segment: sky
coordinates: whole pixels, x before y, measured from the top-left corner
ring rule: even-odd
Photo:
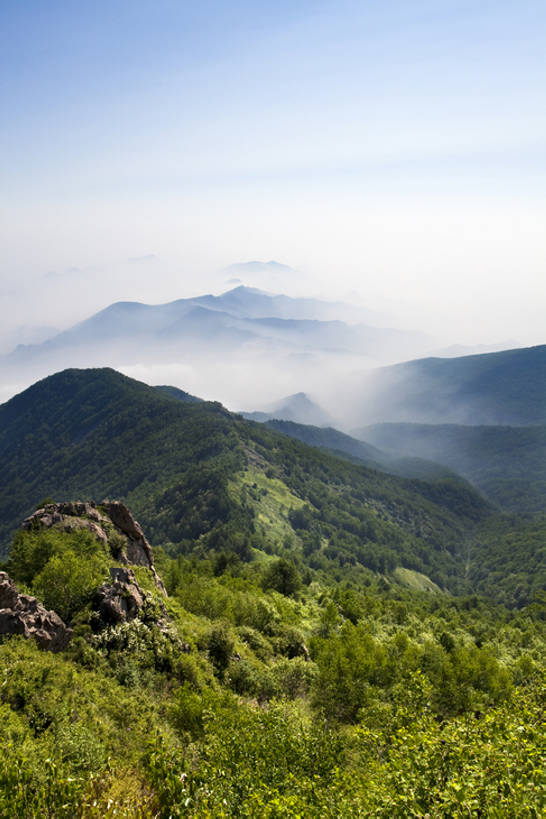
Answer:
[[[546,7],[543,0],[457,2],[450,0],[300,2],[145,0],[47,0],[2,0],[0,7],[0,288],[3,326],[0,335],[26,340],[30,327],[66,327],[118,299],[158,303],[229,287],[223,268],[238,261],[275,259],[299,271],[285,281],[253,280],[262,289],[348,300],[391,314],[397,326],[426,330],[444,343],[490,343],[512,338],[523,344],[546,343],[546,48]]]

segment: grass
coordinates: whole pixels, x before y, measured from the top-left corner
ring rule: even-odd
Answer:
[[[291,508],[299,508],[304,505],[304,501],[290,491],[282,481],[275,477],[268,477],[265,472],[256,466],[252,465],[238,475],[235,481],[230,482],[230,489],[238,495],[244,489],[255,510],[258,524],[266,540],[279,543],[289,536],[293,541],[296,537],[288,518],[288,514]]]
[[[397,567],[393,573],[394,578],[402,585],[410,590],[423,592],[436,593],[443,593],[441,588],[425,575],[416,571],[401,567]]]

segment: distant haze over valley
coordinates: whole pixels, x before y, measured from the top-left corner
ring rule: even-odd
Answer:
[[[425,352],[434,342],[425,334],[412,328],[379,326],[377,314],[355,304],[273,294],[257,288],[239,285],[217,295],[207,294],[156,305],[132,301],[116,302],[69,328],[38,343],[20,344],[0,360],[5,397],[39,378],[70,366],[112,366],[150,382],[167,382],[193,393],[220,400],[237,409],[277,400],[284,394],[319,391],[323,399],[327,398],[332,384],[350,373]],[[264,266],[268,269],[272,264],[286,272],[286,266],[270,262]],[[250,263],[251,270],[260,264]]]
[[[442,348],[440,342],[413,325],[411,315],[404,320],[374,310],[375,305],[362,306],[358,300],[336,301],[275,293],[249,284],[278,282],[290,293],[302,288],[302,275],[291,266],[273,260],[234,263],[217,274],[224,282],[233,284],[218,295],[208,293],[159,304],[147,304],[137,301],[117,301],[60,332],[50,327],[24,327],[4,337],[5,354],[0,357],[1,400],[5,400],[38,379],[68,367],[111,366],[150,384],[167,383],[204,398],[219,400],[232,409],[274,417],[285,397],[304,393],[320,414],[281,412],[283,418],[349,429],[381,420],[407,420],[407,416],[386,417],[369,414],[371,374],[379,366],[435,355],[447,357],[505,347],[503,343],[476,346],[454,345]],[[158,260],[152,254],[131,260],[131,265],[153,277]],[[384,375],[373,376],[374,383],[378,378],[384,391]]]

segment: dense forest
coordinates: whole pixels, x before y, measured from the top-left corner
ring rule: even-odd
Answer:
[[[1,515],[5,570],[20,589],[59,614],[73,631],[68,647],[56,654],[40,650],[34,641],[16,635],[2,642],[0,816],[37,816],[542,816],[545,792],[544,675],[545,668],[544,517],[504,515],[468,483],[446,470],[425,478],[396,476],[328,453],[226,411],[220,404],[192,401],[165,390],[154,390],[109,370],[69,371],[44,380],[0,408]],[[100,501],[106,496],[128,502],[154,547],[155,565],[167,594],[146,566],[131,566],[143,600],[137,612],[119,622],[102,622],[97,612],[97,593],[119,562],[124,539],[109,523],[107,541],[96,537],[84,516],[75,527],[17,525],[40,504],[77,498]]]

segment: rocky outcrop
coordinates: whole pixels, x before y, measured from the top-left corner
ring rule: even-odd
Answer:
[[[126,506],[122,502],[105,500],[99,506],[94,502],[83,502],[79,501],[48,504],[37,510],[22,523],[23,528],[28,529],[39,527],[53,527],[68,531],[79,529],[87,529],[98,540],[108,545],[115,560],[125,564],[133,564],[146,567],[152,572],[157,586],[165,593],[165,588],[155,569],[153,551],[140,526]],[[112,537],[114,532],[118,538]]]
[[[40,648],[56,652],[65,648],[70,639],[72,632],[54,611],[49,611],[34,598],[28,595],[19,593],[16,586],[5,572],[0,572],[0,636],[21,634],[26,638],[34,638]]]
[[[30,516],[23,521],[22,528],[31,529],[38,527],[50,528],[55,527],[67,531],[72,531],[76,529],[88,529],[99,541],[108,543],[108,537],[103,525],[108,522],[108,518],[101,514],[93,502],[76,502],[54,503],[48,504],[37,510]]]
[[[149,568],[154,568],[154,561],[152,549],[144,534],[142,529],[138,522],[134,519],[128,508],[122,503],[117,501],[115,502],[103,501],[101,507],[108,516],[118,531],[127,538],[126,557],[128,562],[133,564],[145,566]]]
[[[96,593],[96,606],[102,626],[113,625],[134,619],[140,615],[145,603],[145,594],[140,588],[131,568],[110,568],[111,582],[103,584]]]

